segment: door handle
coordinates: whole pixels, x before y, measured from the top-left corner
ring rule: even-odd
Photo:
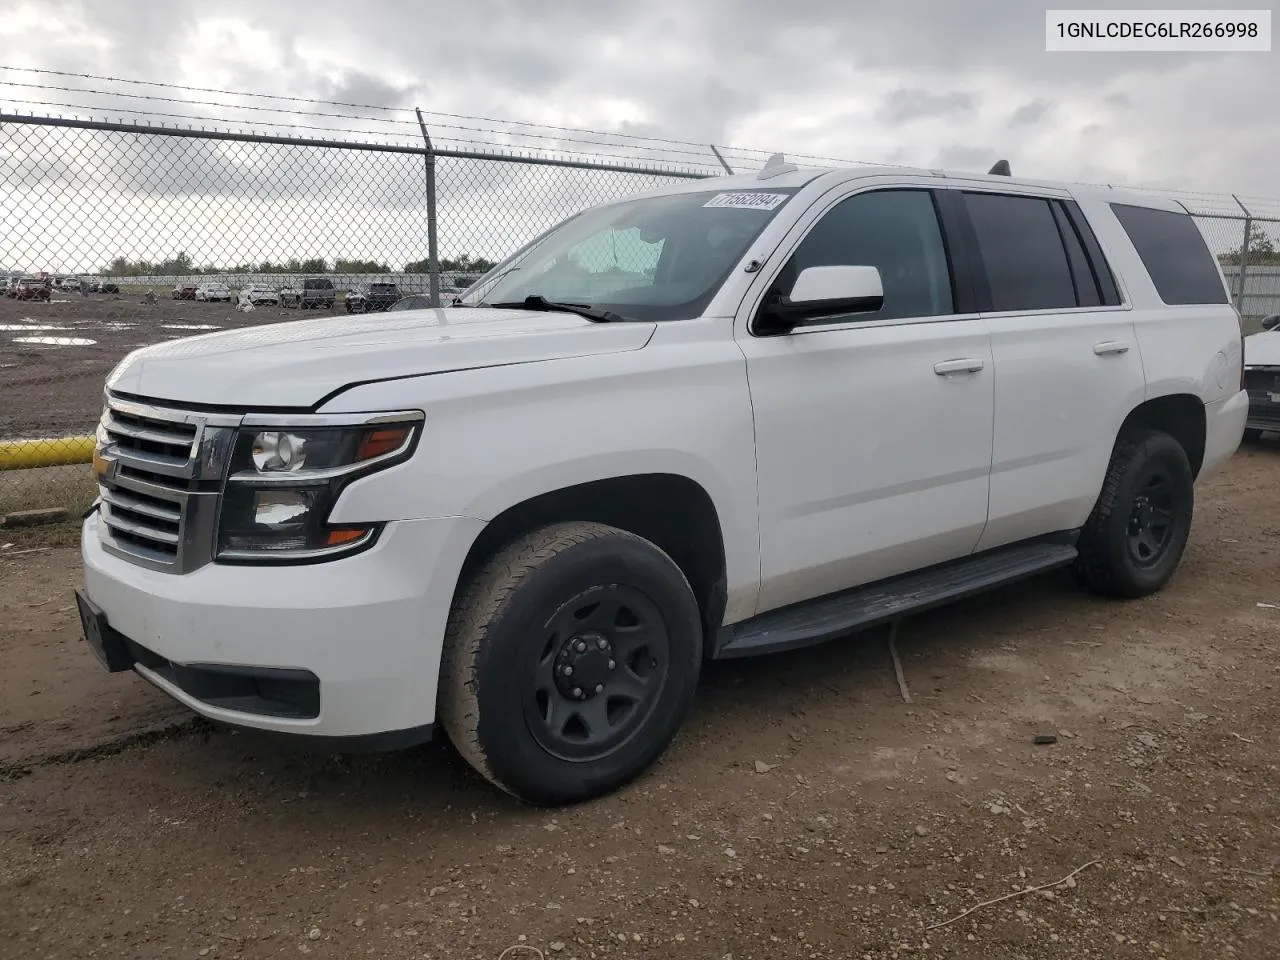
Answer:
[[[1093,352],[1098,356],[1118,354],[1125,354],[1130,348],[1129,344],[1119,341],[1104,341],[1094,345]]]
[[[980,358],[968,358],[943,361],[934,364],[934,372],[941,377],[956,373],[974,373],[980,371],[984,368],[984,360]]]

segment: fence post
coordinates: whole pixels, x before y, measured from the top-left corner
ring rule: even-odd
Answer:
[[[1240,251],[1240,260],[1237,278],[1236,301],[1236,309],[1243,317],[1243,300],[1245,288],[1245,278],[1247,269],[1252,218],[1250,212],[1233,193],[1232,198],[1237,204],[1245,215],[1244,222],[1244,235]]]
[[[431,307],[440,307],[440,275],[437,239],[437,229],[436,158],[431,140],[421,110],[415,107],[415,111],[426,148],[425,161],[426,194],[427,202],[428,252],[429,294]]]
[[[726,161],[714,143],[708,145],[709,146],[714,155],[728,175],[735,175],[733,170]]]

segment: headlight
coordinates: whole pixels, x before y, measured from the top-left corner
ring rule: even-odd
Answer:
[[[237,436],[221,505],[216,559],[220,562],[299,562],[326,559],[360,550],[373,542],[381,525],[330,525],[327,520],[341,491],[352,481],[409,459],[416,445],[424,416],[417,411],[364,417],[321,416],[311,417],[246,417]]]

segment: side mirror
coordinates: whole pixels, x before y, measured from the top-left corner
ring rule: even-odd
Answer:
[[[769,332],[786,332],[806,321],[866,312],[875,312],[883,307],[884,300],[883,285],[878,268],[873,266],[834,265],[807,268],[800,272],[789,295],[766,304],[762,316]]]
[[[1262,319],[1261,326],[1263,330],[1273,330],[1280,326],[1280,314],[1273,315],[1270,315]]]

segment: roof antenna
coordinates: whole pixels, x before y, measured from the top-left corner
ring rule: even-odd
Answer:
[[[989,170],[988,175],[1011,176],[1011,171],[1009,163],[1006,159],[1000,159]]]
[[[776,153],[769,157],[763,168],[757,173],[757,180],[764,180],[769,179],[798,170],[797,166],[786,161],[783,153]]]

